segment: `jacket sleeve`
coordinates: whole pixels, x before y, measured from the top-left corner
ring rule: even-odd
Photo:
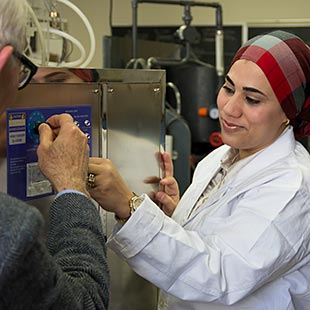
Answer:
[[[37,210],[14,199],[16,207],[11,218],[11,223],[14,227],[10,234],[7,257],[3,260],[0,287],[0,303],[1,309],[107,309],[109,298],[108,290],[109,282],[109,277],[106,259],[105,237],[102,231],[102,225],[96,208],[88,198],[80,194],[72,193],[67,193],[58,197],[51,205],[47,245],[40,237],[43,222],[41,216]]]

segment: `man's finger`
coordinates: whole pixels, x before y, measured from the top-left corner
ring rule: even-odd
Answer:
[[[53,141],[53,131],[49,125],[45,123],[41,123],[38,129],[40,137],[40,143],[41,145],[46,147],[50,145]]]
[[[63,113],[65,114],[59,114],[61,115],[56,114],[47,119],[47,121],[53,129],[59,128],[63,126],[64,124],[70,122],[68,123],[73,123],[73,119],[71,115],[69,114]]]

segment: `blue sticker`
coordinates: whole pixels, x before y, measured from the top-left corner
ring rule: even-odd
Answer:
[[[51,116],[55,114],[68,113],[72,116],[76,124],[87,136],[90,150],[92,150],[92,138],[91,105],[84,105],[80,106],[73,106],[29,108],[7,109],[7,122],[6,126],[7,138],[7,193],[22,200],[28,200],[42,197],[54,194],[53,188],[50,183],[42,174],[38,166],[38,160],[36,152],[39,142],[39,136],[37,128],[40,123],[44,122]]]

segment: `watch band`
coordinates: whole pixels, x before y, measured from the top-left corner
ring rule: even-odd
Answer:
[[[133,196],[129,199],[128,203],[130,211],[130,213],[129,217],[125,218],[119,218],[116,214],[115,216],[115,220],[119,223],[123,225],[124,224],[125,224],[130,217],[137,209],[141,204],[143,202],[143,198],[142,198],[133,192]]]

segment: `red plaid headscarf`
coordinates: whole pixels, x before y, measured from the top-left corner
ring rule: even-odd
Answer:
[[[293,126],[296,137],[306,136],[310,136],[310,48],[298,37],[290,33],[282,31],[274,31],[267,34],[256,36],[245,43],[237,52],[231,64],[240,59],[244,59],[252,61],[258,65],[262,70],[267,78],[283,110]]]

